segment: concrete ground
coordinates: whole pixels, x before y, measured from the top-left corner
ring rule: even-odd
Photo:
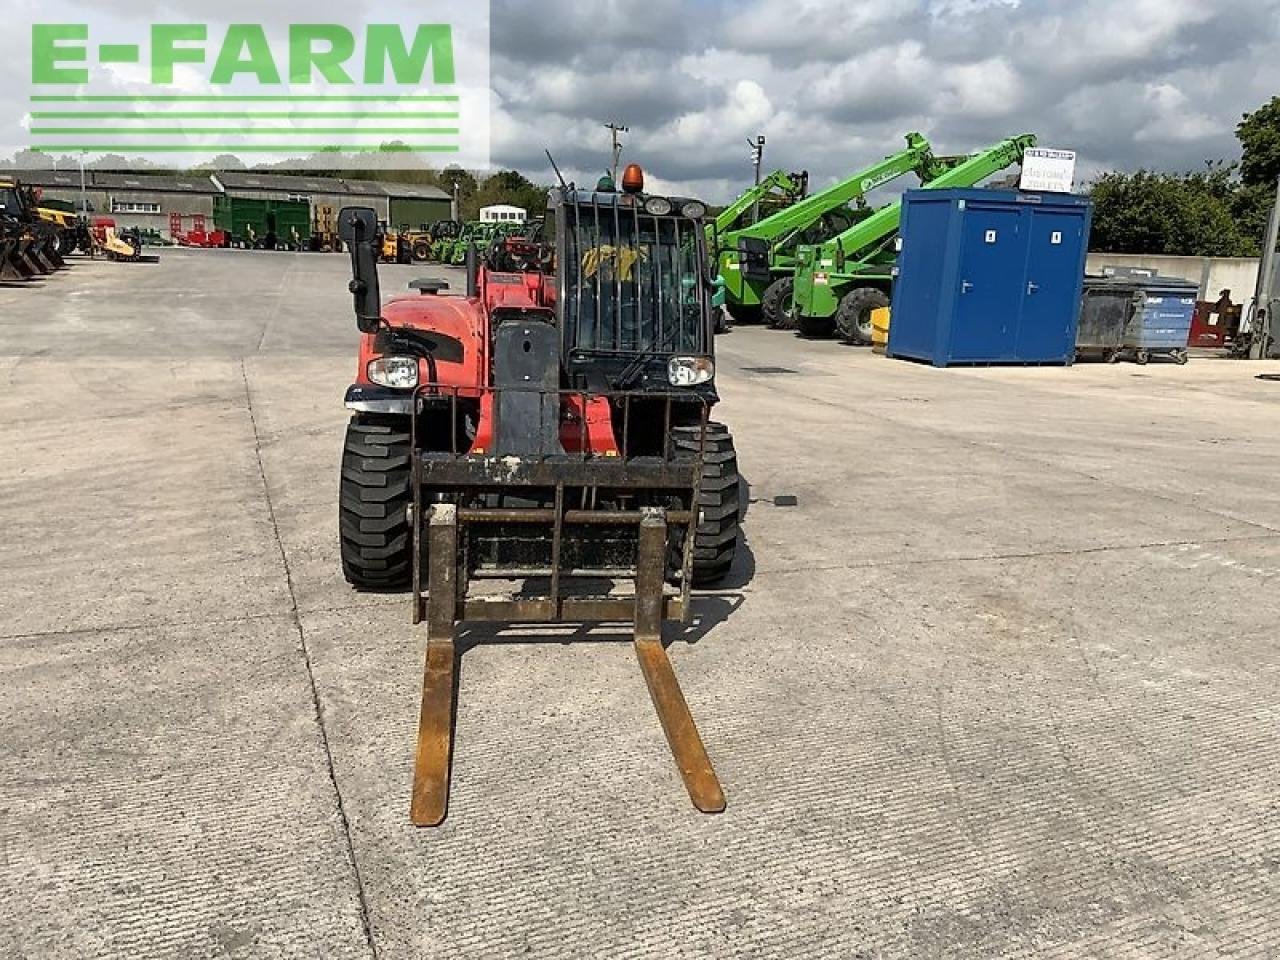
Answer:
[[[688,804],[625,637],[527,644],[508,631],[463,658],[451,817],[440,831],[414,831],[407,819],[424,631],[411,627],[404,597],[355,595],[340,579],[336,531],[337,467],[355,344],[343,257],[168,251],[158,266],[84,263],[31,289],[0,289],[0,728],[0,956],[7,958],[816,957],[1274,957],[1280,945],[1280,383],[1254,379],[1273,366],[1206,360],[1174,365],[940,371],[747,327],[720,339],[723,418],[734,427],[751,496],[741,561],[726,589],[700,600],[697,627],[675,641],[671,656],[730,799],[724,816],[700,817]],[[387,291],[423,271],[386,268]]]

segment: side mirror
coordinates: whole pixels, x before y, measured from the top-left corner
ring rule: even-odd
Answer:
[[[339,237],[350,251],[352,262],[352,279],[348,287],[353,296],[357,326],[362,333],[373,333],[382,326],[380,289],[377,268],[378,260],[379,228],[376,211],[369,208],[348,207],[341,210],[338,220]]]
[[[376,213],[372,208],[350,207],[341,208],[338,220],[338,230],[340,239],[352,246],[361,239],[367,238],[371,240],[378,232],[378,222]]]

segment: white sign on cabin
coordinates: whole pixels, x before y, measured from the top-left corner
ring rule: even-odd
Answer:
[[[1028,148],[1025,153],[1023,161],[1020,185],[1021,189],[1029,191],[1071,193],[1073,188],[1076,160],[1076,153],[1071,151],[1042,148]]]

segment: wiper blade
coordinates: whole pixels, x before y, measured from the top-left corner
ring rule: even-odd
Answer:
[[[653,345],[642,352],[624,369],[614,381],[613,386],[614,390],[623,390],[629,387],[643,370],[644,366],[657,355],[670,349],[678,328],[673,328],[662,344]]]

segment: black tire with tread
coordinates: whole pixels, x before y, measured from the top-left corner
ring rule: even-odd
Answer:
[[[775,329],[795,329],[795,317],[793,301],[794,282],[793,278],[785,277],[772,283],[766,291],[762,300],[762,309],[764,318],[769,327]]]
[[[693,585],[706,586],[719,582],[730,572],[737,551],[740,529],[740,480],[733,438],[723,424],[708,422],[703,458],[703,473],[698,506],[701,514],[694,545]],[[673,438],[676,451],[697,456],[701,439],[701,426],[674,427]]]
[[[340,534],[343,571],[348,583],[361,590],[391,590],[408,586],[412,574],[412,534],[408,514],[412,499],[410,479],[412,443],[409,424],[393,418],[379,418],[357,415],[348,424],[342,462],[340,493]]]
[[[835,325],[846,342],[864,345],[873,343],[871,314],[874,309],[891,306],[889,297],[882,291],[874,287],[859,287],[850,292],[841,299],[835,318]]]

